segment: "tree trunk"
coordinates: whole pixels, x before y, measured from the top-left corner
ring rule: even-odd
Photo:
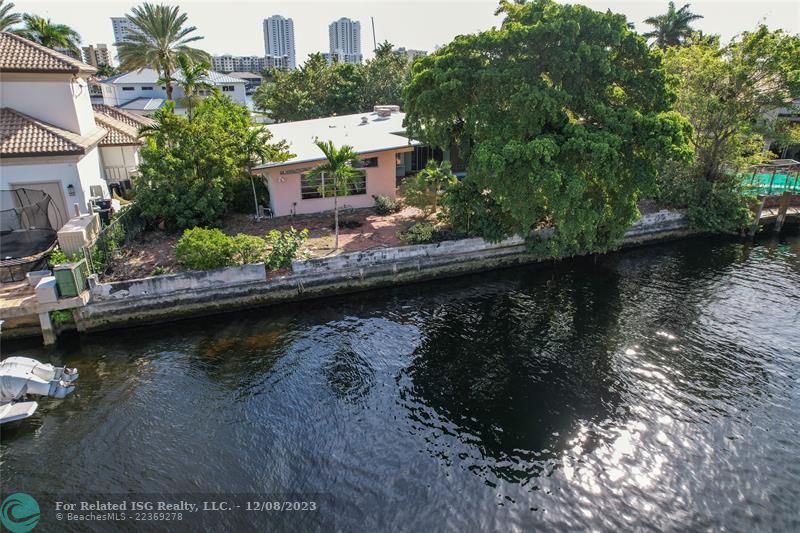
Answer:
[[[335,225],[335,250],[338,250],[339,244],[339,233],[338,210],[338,194],[337,179],[334,173],[334,203]]]
[[[250,169],[248,165],[248,173],[250,177],[254,196],[255,217],[257,218],[259,213],[258,212],[258,206],[257,195],[253,177],[251,169]]]
[[[166,78],[166,82],[165,86],[167,98],[168,101],[172,101],[173,88],[170,80],[171,74],[170,69],[164,69],[164,78]]]

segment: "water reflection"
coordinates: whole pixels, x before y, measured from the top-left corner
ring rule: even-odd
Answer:
[[[480,474],[488,472],[487,482],[494,483],[493,477],[524,483],[548,468],[545,460],[554,459],[573,437],[581,422],[612,419],[621,416],[620,399],[626,390],[615,369],[614,357],[619,309],[618,274],[592,265],[591,274],[574,264],[567,270],[546,275],[540,270],[533,270],[511,289],[483,294],[480,298],[460,299],[436,306],[421,325],[422,341],[405,373],[408,378],[400,394],[421,431],[445,432],[463,437],[466,444],[478,446],[480,453],[472,470]],[[432,440],[432,453],[440,456],[449,454]]]
[[[37,417],[2,432],[0,480],[4,486],[28,490],[162,491],[319,492],[335,495],[338,530],[458,530],[760,529],[768,523],[778,530],[800,529],[794,503],[800,498],[797,435],[800,430],[800,310],[800,238],[745,245],[733,242],[688,241],[601,257],[505,271],[219,317],[84,337],[55,351],[5,344],[3,353],[32,356],[80,368],[79,393],[59,403],[43,402]]]

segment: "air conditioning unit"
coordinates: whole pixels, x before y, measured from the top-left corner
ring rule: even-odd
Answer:
[[[72,263],[67,263],[55,266],[53,269],[53,275],[55,278],[59,294],[63,297],[74,297],[79,295],[86,289],[89,272],[88,266],[85,259]]]
[[[70,257],[80,254],[83,248],[94,242],[98,237],[101,228],[99,216],[95,213],[90,215],[84,215],[70,219],[57,233],[59,246],[64,253]]]

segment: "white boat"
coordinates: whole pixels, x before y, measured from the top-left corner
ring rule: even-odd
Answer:
[[[28,418],[35,412],[38,406],[37,402],[26,400],[27,395],[47,396],[60,399],[65,397],[74,390],[74,383],[78,376],[77,370],[73,368],[58,367],[29,358],[23,357],[10,357],[0,362],[0,424]]]

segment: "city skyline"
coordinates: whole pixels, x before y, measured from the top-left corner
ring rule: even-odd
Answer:
[[[373,41],[370,17],[374,16],[377,42],[387,40],[397,47],[433,51],[439,46],[449,43],[456,35],[477,32],[499,25],[502,19],[493,14],[497,7],[497,1],[481,0],[466,2],[442,1],[433,3],[381,1],[355,3],[330,1],[300,2],[225,2],[226,19],[220,17],[219,2],[198,0],[181,2],[165,1],[171,5],[179,5],[188,15],[189,24],[198,27],[197,34],[206,38],[194,44],[213,55],[256,56],[264,53],[263,20],[275,14],[294,19],[296,62],[301,65],[311,53],[329,51],[328,24],[343,17],[362,22],[363,59],[373,58]],[[725,40],[742,31],[752,29],[762,20],[772,29],[780,28],[793,33],[800,33],[800,4],[789,0],[778,0],[765,2],[736,0],[723,2],[727,9],[721,10],[721,0],[698,0],[691,3],[692,11],[705,17],[694,24],[696,28],[708,33],[718,33]],[[82,36],[82,44],[101,43],[113,46],[114,40],[111,18],[123,16],[140,3],[123,0],[99,2],[73,2],[66,0],[16,0],[15,11],[33,13],[73,27]],[[641,22],[646,18],[666,11],[667,2],[650,0],[587,0],[580,2],[595,10],[612,10],[626,15],[640,33],[650,28]]]

